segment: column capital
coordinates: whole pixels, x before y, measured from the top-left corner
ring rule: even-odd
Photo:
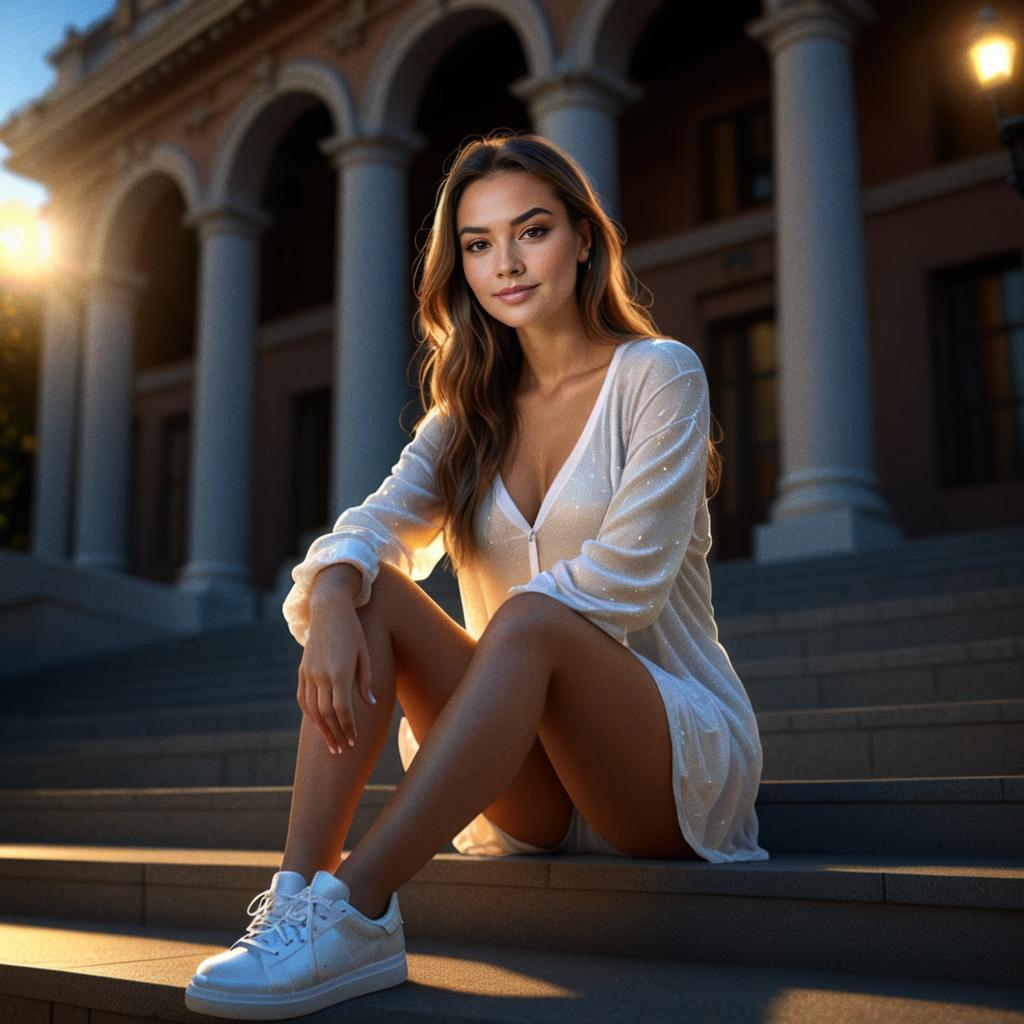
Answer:
[[[187,227],[196,229],[202,240],[213,234],[235,234],[256,240],[273,221],[271,216],[259,208],[240,201],[233,200],[219,205],[202,207],[186,214],[182,219],[182,224]]]
[[[869,0],[764,0],[767,13],[745,25],[745,31],[752,38],[760,42],[774,57],[791,44],[807,38],[831,37],[852,48],[861,29],[877,19],[877,13]]]
[[[543,78],[524,76],[509,84],[508,91],[529,106],[533,120],[540,121],[553,111],[565,108],[588,107],[613,118],[627,105],[639,101],[646,92],[645,87],[597,67],[577,69],[565,69]]]
[[[423,134],[393,129],[368,134],[328,136],[318,142],[318,146],[337,171],[356,164],[385,164],[404,170],[414,156],[425,149],[428,143]]]

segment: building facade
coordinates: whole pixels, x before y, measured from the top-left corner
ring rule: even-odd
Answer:
[[[414,264],[447,162],[462,141],[497,128],[538,131],[579,160],[626,237],[625,258],[653,297],[652,312],[662,332],[691,344],[707,367],[726,471],[712,506],[713,560],[773,561],[898,544],[915,537],[1024,522],[1024,202],[1007,184],[1008,163],[986,101],[972,80],[965,50],[978,5],[952,0],[747,0],[715,5],[629,0],[121,0],[106,18],[80,32],[71,30],[50,56],[59,76],[52,89],[0,127],[11,169],[46,183],[60,256],[47,297],[31,563],[133,577],[196,595],[280,594],[309,541],[380,485],[420,412],[413,368]],[[1024,3],[999,4],[1004,20],[1024,24]],[[1020,84],[1007,102],[1024,112]]]

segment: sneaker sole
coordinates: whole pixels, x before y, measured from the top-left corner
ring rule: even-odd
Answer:
[[[271,994],[245,994],[207,988],[190,982],[185,991],[185,1004],[188,1009],[214,1016],[245,1020],[275,1020],[308,1014],[346,1000],[398,985],[407,980],[408,970],[406,954],[402,952],[390,958],[373,963],[300,992]]]

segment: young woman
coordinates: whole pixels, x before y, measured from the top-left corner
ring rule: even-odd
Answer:
[[[242,939],[200,965],[186,993],[189,1008],[238,1019],[298,1015],[403,981],[408,973],[396,891],[450,841],[465,854],[590,852],[637,858],[695,858],[716,863],[764,859],[755,808],[763,757],[753,708],[718,636],[711,600],[707,479],[717,486],[720,458],[709,437],[710,411],[705,369],[690,346],[662,335],[637,299],[638,283],[622,260],[622,239],[578,166],[563,150],[536,134],[499,134],[465,144],[441,187],[417,295],[425,357],[419,373],[427,410],[382,486],[311,544],[282,608],[290,631],[304,648],[296,696],[303,711],[287,843],[282,862]],[[347,830],[390,729],[396,698],[403,709],[398,742],[406,774],[368,832],[339,866]],[[457,572],[466,626],[457,624],[412,581],[426,578],[445,553]]]

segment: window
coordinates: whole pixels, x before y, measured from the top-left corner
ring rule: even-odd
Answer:
[[[758,206],[771,203],[773,196],[770,105],[763,103],[718,118],[706,120],[700,125],[698,136],[700,179],[700,219],[702,223],[718,220]]]
[[[1020,250],[974,264],[933,273],[929,284],[935,376],[935,404],[942,485],[951,486],[1014,480],[1024,477],[1024,269]]]
[[[713,521],[712,529],[719,560],[751,556],[753,526],[768,520],[770,504],[775,500],[778,471],[778,436],[776,386],[775,327],[771,314],[761,313],[709,324],[710,357],[708,368],[711,408],[723,431],[717,446],[724,459],[721,486],[709,506]]]
[[[160,490],[158,537],[158,557],[162,566],[173,568],[183,566],[186,556],[186,543],[189,457],[189,413],[181,413],[161,420]]]
[[[303,536],[312,530],[322,528],[328,521],[329,446],[330,433],[330,388],[324,388],[295,396],[292,401],[293,473],[291,492],[292,497],[291,520],[289,543],[291,552],[299,552]]]

